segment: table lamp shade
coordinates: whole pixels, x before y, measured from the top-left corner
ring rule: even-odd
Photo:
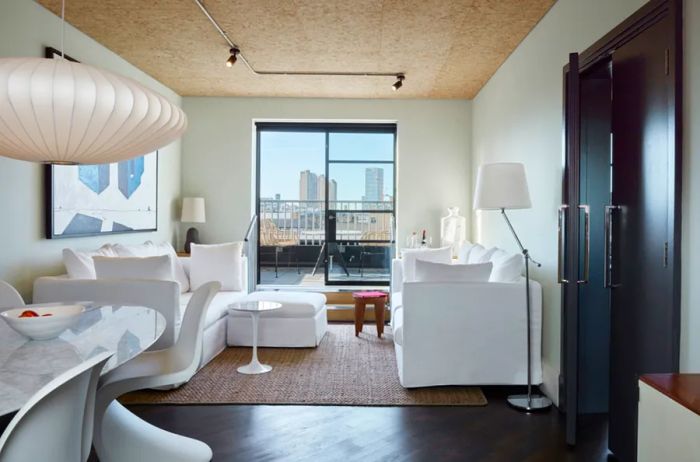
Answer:
[[[527,180],[523,163],[484,163],[478,168],[473,208],[478,210],[521,209],[530,208],[531,204]]]
[[[205,223],[205,203],[204,198],[198,197],[187,197],[183,198],[182,205],[181,222],[192,223]]]

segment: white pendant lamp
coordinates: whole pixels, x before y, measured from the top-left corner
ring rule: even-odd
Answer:
[[[0,58],[0,156],[34,162],[62,164],[95,164],[116,162],[147,154],[178,139],[187,128],[187,118],[183,111],[164,97],[131,79],[91,66],[62,59],[28,58]]]

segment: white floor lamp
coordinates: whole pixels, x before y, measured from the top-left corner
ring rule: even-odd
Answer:
[[[521,395],[512,395],[507,398],[509,404],[515,408],[527,411],[545,410],[553,404],[546,396],[532,393],[531,322],[531,306],[529,276],[529,261],[540,267],[539,263],[532,259],[528,251],[522,244],[505,212],[506,209],[522,209],[531,208],[531,204],[527,180],[523,163],[490,163],[481,165],[478,170],[474,202],[474,210],[500,210],[524,257],[526,282],[525,287],[527,318],[527,394]]]

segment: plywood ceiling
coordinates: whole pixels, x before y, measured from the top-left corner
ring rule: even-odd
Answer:
[[[230,69],[224,66],[229,47],[192,0],[66,0],[66,17],[68,22],[183,96],[261,96],[383,98],[472,98],[556,0],[206,0],[206,6],[256,69],[273,70],[363,72],[406,72],[406,80],[401,91],[391,92],[393,78],[268,76],[255,76],[240,62]],[[36,0],[56,14],[60,12],[60,0]],[[66,43],[66,54],[71,54],[70,42]]]

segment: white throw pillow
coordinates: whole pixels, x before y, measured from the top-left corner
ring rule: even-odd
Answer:
[[[121,257],[146,257],[167,255],[171,256],[172,272],[176,280],[179,284],[181,293],[189,292],[190,286],[189,278],[185,272],[184,267],[175,250],[170,243],[166,242],[159,244],[155,244],[151,241],[147,241],[143,244],[139,245],[131,245],[115,244],[113,247],[117,255]]]
[[[509,283],[518,282],[522,275],[524,268],[524,262],[522,254],[509,254],[504,251],[500,251],[504,253],[499,253],[493,256],[491,260],[493,264],[493,270],[489,279],[489,282],[500,282]]]
[[[476,264],[443,264],[417,260],[415,263],[415,282],[487,282],[491,273],[493,265],[491,262]]]
[[[159,256],[154,254],[154,246],[151,241],[147,241],[143,244],[131,245],[119,244],[115,244],[112,246],[117,256],[122,257],[142,257]]]
[[[468,258],[467,263],[469,264],[484,263],[490,261],[491,256],[499,249],[495,247],[489,249],[485,249],[484,247],[479,244],[475,244],[468,254]]]
[[[404,282],[413,282],[415,279],[415,263],[418,259],[431,262],[447,264],[451,263],[452,255],[452,249],[450,245],[442,248],[431,249],[433,248],[415,249],[406,249],[402,251],[403,265],[403,272]]]
[[[472,249],[476,245],[468,241],[464,241],[461,245],[458,254],[458,258],[457,260],[459,264],[468,264],[468,256]]]
[[[97,279],[143,279],[175,281],[172,271],[171,257],[167,255],[162,256],[148,257],[93,257]]]
[[[214,245],[191,244],[190,285],[193,291],[197,289],[202,285],[212,281],[220,282],[224,291],[239,291],[243,290],[241,279],[242,242],[236,242]]]
[[[116,257],[116,253],[110,245],[106,245],[94,251],[77,251],[67,248],[62,251],[64,265],[70,279],[96,279],[95,266],[94,268],[93,256]]]

